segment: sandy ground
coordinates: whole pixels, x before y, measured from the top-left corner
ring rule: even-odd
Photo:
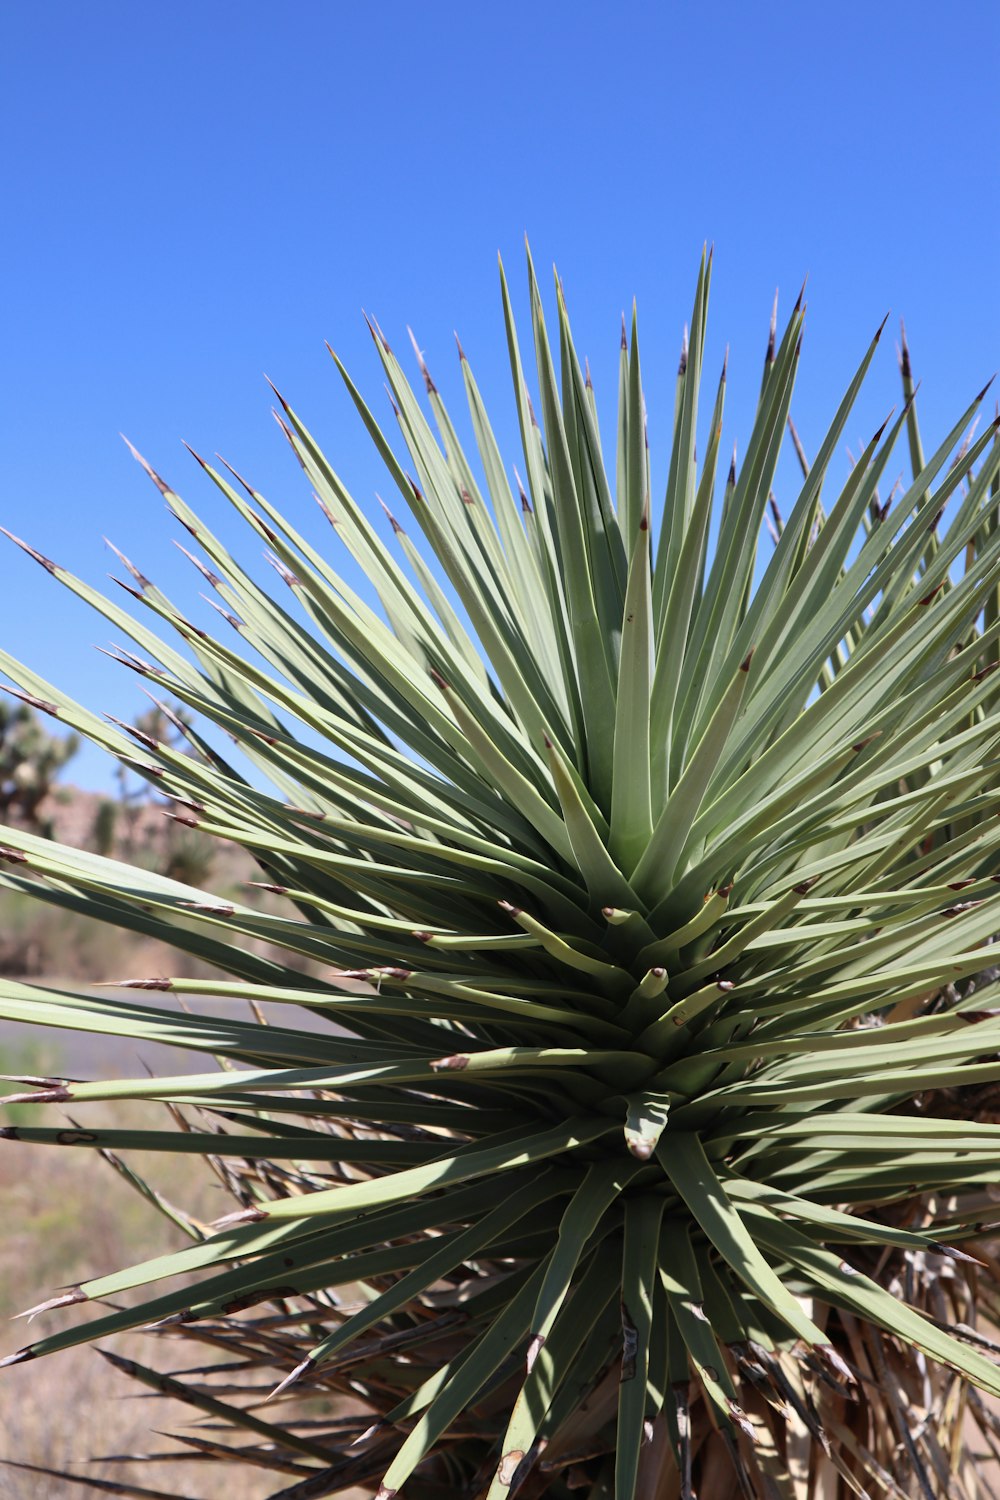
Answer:
[[[197,1414],[183,1405],[141,1393],[142,1388],[106,1364],[92,1349],[80,1348],[0,1371],[0,1457],[136,1483],[190,1500],[230,1500],[235,1488],[242,1500],[261,1500],[292,1480],[245,1468],[195,1461],[147,1464],[90,1462],[94,1456],[176,1452],[180,1445],[159,1433],[197,1433]],[[16,1313],[65,1286],[185,1243],[181,1235],[92,1152],[0,1142],[0,1358],[42,1333],[43,1323],[8,1322]],[[207,1071],[215,1065],[210,1055],[122,1039],[0,1022],[0,1051],[4,1070],[83,1078],[142,1076],[148,1068],[160,1074]],[[130,1160],[175,1202],[207,1221],[227,1211],[232,1202],[197,1159],[170,1160],[150,1153],[143,1162]],[[58,1500],[92,1492],[67,1481],[10,1469],[0,1470],[2,1500]],[[170,1352],[137,1334],[109,1341],[114,1351],[160,1368],[171,1368]],[[243,1018],[248,1012],[242,1001],[197,1002],[199,1011]],[[108,1120],[108,1109],[144,1111],[143,1124],[155,1126],[154,1105],[95,1106],[90,1118]],[[44,1333],[79,1321],[78,1310],[46,1315]],[[178,1009],[171,996],[144,992],[142,1001],[163,1009]],[[38,1111],[38,1123],[58,1123],[64,1112],[49,1107]],[[173,1367],[183,1366],[187,1352],[179,1344]],[[312,1023],[313,1017],[298,1011],[296,1025]]]

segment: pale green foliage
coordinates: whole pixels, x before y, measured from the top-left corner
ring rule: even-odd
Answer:
[[[592,384],[578,363],[560,287],[551,338],[529,264],[536,398],[530,399],[505,282],[503,296],[526,488],[510,483],[467,360],[461,362],[477,456],[468,458],[426,369],[430,423],[380,330],[372,330],[408,459],[402,461],[345,372],[345,383],[426,545],[391,520],[402,561],[285,403],[279,420],[337,536],[322,553],[260,494],[203,463],[222,496],[264,541],[292,596],[287,608],[263,590],[164,480],[148,472],[198,547],[236,639],[206,636],[132,566],[139,620],[46,560],[46,566],[134,641],[121,659],[154,688],[233,737],[256,770],[248,780],[192,729],[186,750],[145,732],[138,762],[126,737],[5,654],[0,664],[20,689],[154,782],[201,831],[248,849],[288,905],[279,918],[154,874],[8,830],[4,885],[161,939],[215,966],[218,980],[134,979],[110,998],[3,984],[0,1016],[169,1042],[223,1059],[225,1066],[181,1076],[51,1085],[15,1099],[54,1103],[126,1098],[168,1102],[195,1130],[17,1129],[20,1139],[211,1154],[244,1206],[191,1248],[89,1282],[60,1301],[111,1299],[97,1320],[29,1344],[24,1359],[156,1320],[179,1319],[236,1363],[233,1386],[260,1389],[260,1365],[279,1369],[284,1393],[348,1391],[370,1414],[303,1425],[281,1405],[248,1410],[188,1382],[186,1400],[244,1430],[243,1456],[278,1470],[276,1496],[320,1496],[358,1484],[419,1497],[587,1494],[623,1500],[742,1494],[785,1500],[860,1494],[888,1469],[939,1494],[966,1481],[929,1419],[914,1440],[903,1429],[931,1385],[913,1351],[997,1395],[1000,1377],[984,1342],[956,1332],[974,1313],[942,1285],[968,1287],[960,1244],[990,1231],[1000,1125],[962,1118],[962,1091],[1000,1080],[1000,1019],[983,992],[962,999],[996,932],[1000,721],[992,670],[999,632],[996,426],[957,449],[981,395],[925,461],[910,397],[838,480],[847,417],[879,342],[876,333],[787,514],[757,559],[800,354],[802,306],[771,345],[744,462],[717,484],[725,376],[695,459],[711,260],[703,260],[677,390],[665,501],[652,502],[636,322],[622,340],[616,451],[605,463]],[[129,993],[142,988],[280,1006],[273,1025],[153,1009]],[[888,502],[879,493],[904,425],[915,473]],[[378,590],[380,614],[334,569],[345,546]],[[194,1272],[204,1278],[124,1307],[121,1293]],[[324,967],[295,975],[251,939]],[[239,1321],[236,1309],[270,1301],[274,1317]]]

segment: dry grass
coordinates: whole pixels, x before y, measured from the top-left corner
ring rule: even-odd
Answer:
[[[111,1166],[91,1152],[12,1143],[0,1150],[0,1354],[8,1354],[26,1341],[25,1324],[6,1321],[54,1290],[184,1243],[183,1234],[118,1177]],[[106,1479],[131,1477],[138,1484],[175,1492],[191,1500],[219,1500],[233,1493],[233,1471],[202,1463],[129,1465],[90,1462],[95,1456],[179,1450],[179,1446],[153,1429],[192,1431],[193,1411],[161,1397],[139,1395],[140,1388],[113,1370],[91,1349],[76,1349],[4,1371],[0,1419],[0,1456],[45,1467],[70,1468]],[[205,1220],[225,1211],[223,1192],[200,1162],[136,1155],[132,1165],[168,1196]],[[0,1477],[3,1500],[47,1500],[84,1491],[63,1481],[8,1469]],[[18,1056],[7,1047],[3,1071],[58,1069],[58,1045],[42,1038]],[[162,1367],[165,1348],[150,1349],[148,1339],[134,1335],[113,1340],[114,1351]],[[240,1469],[239,1494],[247,1500],[257,1500],[279,1487],[272,1478]],[[46,1315],[46,1332],[80,1320],[78,1310]],[[105,1123],[138,1124],[126,1105],[106,1112]]]
[[[162,1433],[210,1434],[191,1408],[148,1392],[110,1367],[93,1349],[83,1347],[3,1370],[0,1380],[0,1458],[158,1489],[192,1500],[229,1500],[235,1491],[242,1500],[261,1500],[292,1480],[248,1468],[187,1457],[183,1462],[122,1463],[93,1462],[105,1455],[184,1453],[183,1446]],[[9,1322],[18,1313],[64,1287],[187,1243],[183,1234],[93,1152],[10,1142],[0,1147],[0,1358],[30,1340],[23,1322]],[[172,1201],[205,1223],[227,1211],[232,1202],[200,1159],[130,1152],[129,1165]],[[60,1049],[60,1035],[31,1035],[26,1043],[17,1029],[0,1026],[0,1069],[5,1072],[59,1073],[79,1058]],[[112,1339],[109,1348],[163,1371],[200,1361],[205,1353],[179,1338],[174,1360],[164,1339],[135,1334]],[[2,1500],[56,1500],[87,1492],[71,1482],[11,1469],[0,1470]],[[158,1124],[148,1105],[100,1105],[88,1120],[122,1127]],[[125,1044],[102,1059],[102,1073],[133,1072],[135,1056]],[[82,1321],[79,1308],[45,1315],[45,1333]],[[26,1121],[30,1111],[14,1109],[6,1115]],[[219,1433],[222,1443],[239,1441],[233,1434]]]
[[[76,1349],[0,1372],[0,1458],[159,1488],[191,1500],[228,1500],[235,1488],[241,1500],[259,1500],[282,1487],[279,1475],[188,1459],[184,1463],[111,1464],[89,1461],[98,1455],[185,1451],[156,1430],[196,1433],[197,1412],[149,1392],[111,1368],[91,1349]],[[0,1142],[0,1358],[28,1341],[24,1323],[8,1320],[59,1289],[183,1245],[184,1235],[130,1187],[99,1157],[86,1151]],[[16,894],[0,893],[0,972],[73,988],[101,979],[164,973],[204,974],[204,967],[169,948]],[[192,1068],[190,1054],[85,1034],[60,1033],[0,1023],[0,1072],[85,1077],[136,1075],[145,1063],[162,1073]],[[233,1205],[207,1167],[197,1159],[130,1153],[129,1164],[179,1207],[208,1223]],[[260,874],[245,857],[223,849],[209,878],[213,890],[272,909],[280,904],[264,892],[247,892],[244,881]],[[2,1500],[55,1500],[87,1491],[64,1480],[0,1469]],[[170,1349],[139,1334],[112,1340],[114,1351],[160,1369],[171,1369]],[[57,831],[84,844],[95,798],[76,793],[58,808],[60,819],[79,821]],[[139,1106],[97,1106],[105,1125],[159,1125],[161,1121]],[[78,1308],[45,1317],[45,1333],[81,1320]],[[175,1368],[187,1362],[193,1346],[178,1343]],[[43,1121],[37,1112],[22,1111],[23,1123]],[[16,1123],[17,1110],[5,1110],[2,1123]],[[57,1123],[58,1114],[46,1110],[44,1123]]]

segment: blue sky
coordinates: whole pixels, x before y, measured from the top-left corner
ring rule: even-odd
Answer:
[[[498,248],[521,296],[525,229],[540,270],[556,260],[608,422],[613,422],[619,314],[637,296],[655,468],[665,474],[674,371],[703,240],[717,247],[706,361],[712,378],[730,343],[729,438],[742,436],[753,411],[774,287],[786,312],[808,272],[807,331],[794,411],[807,445],[816,446],[871,333],[888,310],[907,319],[926,439],[941,433],[1000,362],[999,226],[994,159],[1000,124],[994,81],[1000,9],[992,0],[950,14],[928,3],[862,5],[509,3],[505,6],[222,2],[48,4],[5,6],[0,66],[4,193],[0,522],[97,584],[113,564],[105,534],[191,610],[201,610],[195,576],[169,543],[176,530],[116,435],[121,429],[221,531],[238,540],[179,441],[221,452],[317,536],[308,495],[271,417],[265,370],[310,423],[358,498],[370,504],[385,480],[322,345],[329,338],[378,410],[382,381],[360,311],[367,308],[401,349],[411,322],[446,398],[462,400],[451,329],[458,328],[511,460],[517,461],[495,261]],[[94,651],[112,632],[18,552],[0,550],[0,643],[94,707],[128,717],[143,705],[135,681]],[[866,440],[899,396],[892,337],[885,339],[851,433]],[[87,752],[72,767],[75,779],[97,787],[110,779],[100,756]]]

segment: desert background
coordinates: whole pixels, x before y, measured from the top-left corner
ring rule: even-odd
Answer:
[[[0,1140],[0,1358],[30,1339],[16,1315],[66,1286],[183,1245],[187,1237],[146,1194],[150,1192],[205,1225],[230,1209],[231,1199],[201,1159],[170,1159],[166,1154],[129,1152],[128,1171],[97,1153]],[[4,1371],[4,1398],[0,1403],[0,1457],[48,1469],[71,1469],[107,1483],[128,1481],[148,1491],[196,1500],[216,1500],[231,1493],[234,1478],[228,1465],[204,1462],[198,1449],[161,1435],[175,1431],[204,1440],[212,1431],[191,1410],[142,1388],[109,1365],[91,1348],[80,1348]],[[38,769],[42,746],[57,753],[42,797],[20,760],[22,795],[17,795],[9,714],[0,721],[0,789],[7,797],[2,819],[80,848],[144,864],[225,896],[277,910],[277,899],[248,885],[260,873],[242,851],[231,851],[169,818],[169,806],[135,777],[120,778],[110,794],[90,791],[72,784],[73,756],[30,715],[31,741]],[[60,910],[21,893],[0,890],[0,977],[73,990],[128,977],[206,973],[204,967],[165,946]],[[210,1066],[209,1060],[162,1046],[0,1021],[0,1075],[81,1078],[134,1076],[145,1069],[172,1074]],[[53,1500],[85,1489],[49,1475],[9,1468],[0,1472],[0,1493],[8,1500]],[[194,1345],[172,1351],[140,1334],[113,1340],[114,1353],[163,1368],[191,1365]],[[88,1122],[120,1126],[163,1125],[151,1106],[105,1103],[90,1106]],[[12,1105],[4,1110],[4,1124],[62,1123],[64,1111]],[[240,1497],[255,1500],[273,1491],[277,1477],[243,1469],[239,1476]],[[77,1309],[45,1315],[47,1332],[81,1320]],[[182,1455],[182,1463],[132,1461],[168,1451]],[[148,992],[142,1003],[172,1005],[171,997]],[[242,1002],[220,1000],[211,1008],[243,1010]],[[7,766],[2,763],[6,724]]]

